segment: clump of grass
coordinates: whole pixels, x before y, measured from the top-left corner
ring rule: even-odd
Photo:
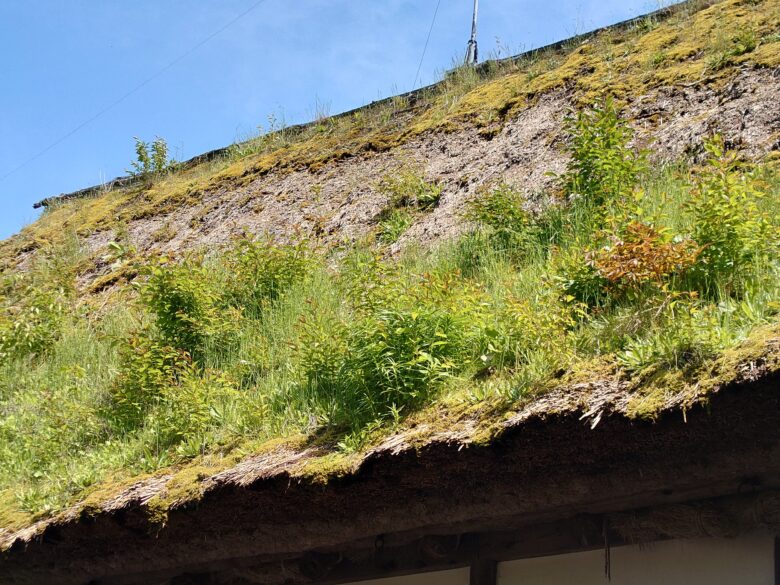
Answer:
[[[442,194],[442,189],[437,183],[426,181],[420,171],[411,167],[403,167],[395,172],[385,176],[379,184],[379,190],[389,198],[389,207],[394,209],[403,208],[416,208],[422,210],[428,210],[437,205]]]
[[[720,35],[716,40],[710,55],[707,59],[707,69],[714,72],[718,71],[732,64],[734,58],[739,57],[752,52],[756,49],[759,43],[759,38],[753,29],[743,28],[727,36]]]
[[[387,244],[391,244],[397,241],[403,234],[414,223],[414,216],[409,210],[403,209],[391,209],[379,222],[379,227],[377,235],[380,242]]]
[[[380,242],[387,244],[394,243],[414,222],[419,215],[430,210],[437,205],[442,194],[442,187],[435,183],[426,181],[420,171],[410,166],[405,166],[386,176],[379,182],[378,190],[388,198],[386,205],[379,215],[378,222],[379,227],[377,235]]]

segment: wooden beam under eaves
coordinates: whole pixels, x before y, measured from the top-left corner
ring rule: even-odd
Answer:
[[[496,585],[497,581],[497,563],[495,560],[487,559],[480,559],[472,562],[470,569],[470,585]]]
[[[774,581],[775,585],[780,585],[780,537],[776,537],[774,543],[774,570],[775,576]]]

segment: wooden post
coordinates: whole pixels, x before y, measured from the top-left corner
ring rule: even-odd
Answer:
[[[774,581],[775,585],[780,585],[780,537],[776,537],[774,541]]]
[[[470,585],[496,585],[497,579],[497,562],[489,559],[477,559],[470,565]]]

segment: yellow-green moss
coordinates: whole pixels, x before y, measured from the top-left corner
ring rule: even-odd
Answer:
[[[293,472],[293,477],[304,479],[316,484],[326,484],[335,479],[353,474],[362,459],[359,455],[335,451],[310,459],[304,462],[302,466]]]
[[[626,414],[629,418],[640,419],[655,419],[667,406],[670,399],[691,389],[681,371],[668,371],[637,389],[633,393],[631,398],[626,407]]]
[[[136,277],[138,273],[136,268],[131,265],[125,264],[117,269],[96,278],[89,286],[89,292],[93,294],[99,293],[115,285],[130,282]]]
[[[592,382],[596,380],[602,381],[619,379],[621,375],[619,368],[612,355],[602,355],[583,360],[574,366],[571,371],[567,373],[561,381],[562,385],[574,385]]]
[[[149,527],[151,532],[159,532],[167,524],[170,508],[167,502],[159,497],[154,497],[145,503],[144,510]]]
[[[99,514],[106,507],[107,503],[135,485],[146,480],[164,475],[164,470],[153,474],[149,473],[133,474],[126,472],[118,472],[89,488],[76,496],[78,499],[77,506],[82,516],[93,516]]]
[[[198,501],[202,498],[203,492],[202,482],[206,479],[222,469],[222,466],[190,465],[182,468],[166,483],[164,493],[161,497],[162,500],[169,508],[181,503]]]
[[[750,377],[751,372],[758,368],[763,376],[780,370],[780,321],[757,328],[742,344],[726,350],[718,356],[692,371],[657,371],[637,383],[631,399],[626,408],[627,415],[632,418],[653,419],[668,406],[670,399],[674,398],[675,402],[685,404],[706,399],[709,394],[729,383]]]
[[[0,528],[10,532],[16,531],[32,524],[35,520],[35,516],[27,512],[20,510],[17,499],[11,490],[2,490],[0,493]]]
[[[765,67],[771,68],[780,67],[780,36],[778,39],[771,42],[761,44],[750,56],[750,60],[756,64]]]
[[[766,373],[780,371],[780,322],[775,322],[758,328],[741,344],[725,351],[714,360],[707,371],[702,372],[698,384],[701,392],[708,392],[732,381],[745,377],[749,378],[752,370],[759,368]]]

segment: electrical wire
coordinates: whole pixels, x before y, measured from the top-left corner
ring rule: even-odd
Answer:
[[[123,102],[169,70],[224,31],[269,0],[259,0],[221,27],[209,35],[137,85],[119,98],[53,142],[43,149],[0,177],[1,182],[42,156]]]
[[[441,0],[438,0],[430,27],[428,33],[424,47],[417,70],[415,78],[412,89],[416,88],[422,66],[427,50],[433,29],[435,25],[436,20],[439,9],[440,8]]]

